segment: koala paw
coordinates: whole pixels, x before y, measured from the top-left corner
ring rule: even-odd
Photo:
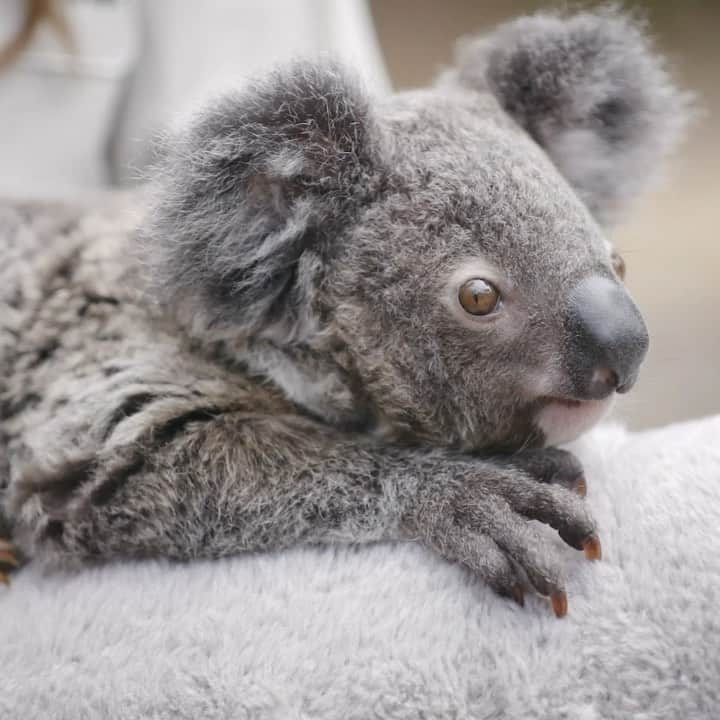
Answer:
[[[81,521],[87,503],[83,494],[89,487],[91,479],[92,458],[77,453],[53,463],[30,463],[22,468],[14,482],[10,485],[6,507],[8,514],[14,521],[12,537],[15,547],[23,559],[35,559],[49,566],[72,565],[75,555],[80,555],[82,550],[77,541],[83,527]]]
[[[600,560],[602,552],[595,524],[583,500],[587,487],[581,465],[570,453],[556,449],[525,451],[512,456],[479,461],[477,467],[464,463],[461,470],[452,470],[453,479],[443,487],[439,497],[425,498],[417,522],[426,543],[448,559],[462,563],[484,579],[499,594],[513,599],[522,606],[527,586],[550,599],[555,616],[562,617],[567,613],[568,602],[559,559],[539,528],[527,521],[537,520],[554,528],[568,545],[583,552],[589,560]]]

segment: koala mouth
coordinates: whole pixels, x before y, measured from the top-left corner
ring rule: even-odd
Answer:
[[[556,445],[570,442],[588,430],[603,418],[610,410],[614,401],[614,395],[601,399],[595,399],[579,400],[570,398],[550,397],[543,398],[542,406],[536,417],[536,424],[545,437],[545,445]]]
[[[585,401],[581,400],[561,398],[556,398],[550,397],[545,399],[549,403],[557,403],[562,406],[569,408],[577,408],[582,407],[583,404],[587,402],[594,402],[591,400],[587,400]]]
[[[605,403],[607,398],[598,399],[588,398],[582,399],[558,396],[552,396],[548,395],[540,398],[540,401],[543,407],[550,405],[553,405],[566,408],[569,410],[573,410],[590,407],[599,403]]]

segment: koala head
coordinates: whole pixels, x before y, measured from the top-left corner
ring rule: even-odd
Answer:
[[[391,437],[467,449],[510,448],[565,442],[586,429],[606,411],[613,395],[631,389],[648,346],[647,328],[622,282],[622,265],[603,232],[644,185],[677,139],[687,113],[687,99],[675,90],[638,23],[610,10],[568,16],[541,14],[514,21],[462,47],[457,64],[432,87],[371,101],[354,75],[332,61],[298,62],[204,108],[183,132],[170,139],[156,177],[156,194],[143,231],[157,292],[194,334],[252,371],[271,377],[300,405],[330,421],[370,427]]]

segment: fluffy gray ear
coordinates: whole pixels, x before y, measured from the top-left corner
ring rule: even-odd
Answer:
[[[188,321],[205,326],[229,325],[240,334],[259,334],[277,339],[298,339],[311,325],[310,306],[329,241],[371,191],[379,168],[380,144],[366,97],[355,78],[334,62],[295,63],[238,92],[225,95],[200,112],[185,130],[167,139],[154,175],[154,193],[141,236],[156,291],[162,300],[174,304]]]
[[[676,91],[660,57],[654,53],[642,23],[609,7],[568,16],[542,13],[502,25],[492,34],[461,46],[455,80],[469,87],[494,93],[502,106],[545,150],[601,222],[613,221],[629,199],[643,189],[680,137],[689,115],[690,96]]]

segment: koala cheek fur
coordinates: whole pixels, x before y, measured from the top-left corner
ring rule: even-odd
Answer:
[[[373,103],[350,71],[331,61],[293,63],[201,109],[187,128],[166,139],[139,236],[101,215],[65,223],[27,220],[25,210],[4,209],[0,222],[6,241],[0,266],[0,414],[0,489],[23,551],[51,563],[159,555],[186,560],[305,543],[413,539],[471,568],[500,592],[520,601],[526,584],[551,598],[558,615],[567,609],[563,578],[549,548],[527,518],[550,524],[570,546],[595,559],[601,553],[594,522],[578,495],[583,471],[566,452],[536,447],[570,438],[597,420],[615,391],[629,389],[648,345],[643,321],[613,269],[610,250],[601,229],[640,188],[676,139],[687,115],[687,98],[674,89],[638,23],[610,10],[566,16],[542,14],[518,20],[464,47],[457,66],[432,87]],[[457,286],[473,278],[492,284],[499,301],[484,315],[463,316]]]

